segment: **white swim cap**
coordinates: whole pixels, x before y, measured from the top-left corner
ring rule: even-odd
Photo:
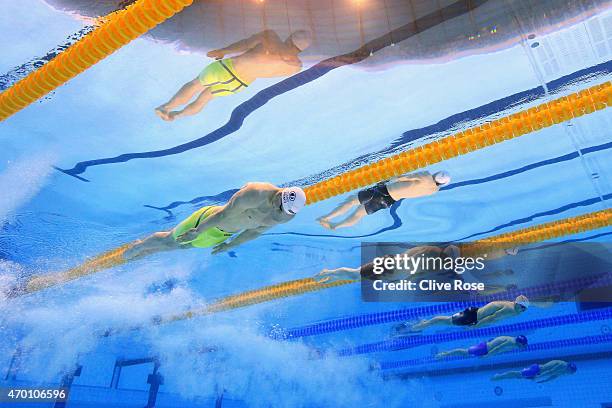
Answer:
[[[530,303],[526,296],[522,295],[521,295],[516,298],[515,303],[522,306],[525,310],[526,309],[529,307]]]
[[[305,205],[306,201],[306,196],[304,192],[301,188],[297,187],[290,187],[282,189],[281,198],[281,206],[284,212],[290,215],[294,215],[298,213]]]
[[[433,178],[436,183],[440,186],[444,186],[450,183],[451,182],[451,178],[449,173],[445,171],[440,171],[435,173],[434,172]]]
[[[312,36],[310,32],[305,30],[299,30],[294,32],[289,36],[293,44],[301,51],[303,51],[311,45],[312,40]]]
[[[507,255],[511,255],[514,256],[518,254],[519,250],[519,248],[517,247],[513,247],[511,248],[507,248],[504,250]]]

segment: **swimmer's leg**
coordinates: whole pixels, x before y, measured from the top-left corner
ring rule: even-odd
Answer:
[[[329,223],[329,228],[333,230],[340,228],[350,227],[358,223],[361,219],[367,215],[367,211],[363,205],[359,205],[355,211],[346,219],[337,223]]]
[[[188,105],[182,110],[168,113],[168,120],[172,121],[173,120],[181,117],[193,115],[199,113],[208,103],[214,96],[208,87],[201,92],[195,100]]]
[[[491,379],[493,381],[508,379],[519,379],[523,378],[523,377],[520,371],[510,371],[508,372],[494,375]]]
[[[468,349],[464,349],[460,348],[440,353],[439,352],[436,356],[437,359],[441,359],[454,356],[469,356],[470,354]]]
[[[440,325],[452,325],[452,316],[437,316],[428,320],[424,320],[412,326],[412,331],[420,331],[425,329],[431,326]]]
[[[328,214],[319,218],[318,219],[319,223],[326,228],[330,228],[330,224],[329,220],[344,214],[348,212],[351,208],[360,204],[357,196],[355,195],[350,196],[343,202],[332,211]]]
[[[142,240],[135,241],[128,250],[126,250],[123,256],[126,261],[131,261],[137,259],[159,252],[172,250],[181,248],[182,246],[177,243],[172,236],[172,231],[166,231],[164,232],[157,232]]]
[[[196,95],[203,92],[206,88],[202,84],[198,78],[195,79],[185,84],[181,88],[169,101],[155,109],[156,114],[165,120],[170,120],[168,114],[173,109],[186,104]]]

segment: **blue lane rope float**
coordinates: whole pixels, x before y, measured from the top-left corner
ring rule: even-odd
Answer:
[[[343,356],[347,356],[379,352],[396,351],[419,346],[435,344],[460,340],[493,336],[507,335],[515,332],[583,323],[591,321],[607,320],[612,318],[612,307],[608,309],[556,316],[523,322],[477,329],[447,332],[443,333],[428,335],[419,335],[397,338],[345,348],[338,351],[336,355]]]

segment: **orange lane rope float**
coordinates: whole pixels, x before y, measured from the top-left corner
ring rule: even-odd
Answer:
[[[489,251],[494,247],[510,248],[511,246],[530,244],[597,229],[612,225],[612,208],[600,211],[550,222],[503,234],[466,244],[460,244],[462,256],[473,256],[483,251]],[[160,323],[168,323],[257,304],[277,299],[290,297],[333,287],[336,287],[356,282],[352,280],[345,280],[328,283],[317,283],[313,278],[305,278],[264,287],[225,297],[211,303],[203,308],[161,318]]]
[[[190,5],[194,0],[138,0],[137,2],[100,20],[102,22],[96,29],[68,48],[46,64],[19,81],[0,94],[0,121],[4,120],[42,97],[103,59],[120,48],[158,25]]]
[[[99,271],[121,265],[127,262],[124,256],[125,251],[131,246],[128,244],[103,253],[95,257],[72,269],[59,273],[53,273],[42,275],[34,276],[28,279],[24,286],[24,294],[26,294],[42,290],[50,287],[59,285]]]
[[[518,246],[532,244],[565,236],[572,235],[592,230],[606,227],[612,225],[612,208],[600,211],[538,225],[519,230],[498,235],[473,242],[461,245],[461,252],[462,256],[476,256],[481,253],[489,251],[493,248],[507,249]]]
[[[490,122],[418,147],[343,173],[329,179],[304,188],[307,198],[307,205],[339,195],[446,160],[539,130],[612,106],[612,82],[606,82],[498,119]]]

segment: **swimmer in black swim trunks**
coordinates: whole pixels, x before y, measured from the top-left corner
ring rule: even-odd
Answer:
[[[432,174],[428,172],[423,172],[399,177],[386,182],[380,183],[372,187],[361,191],[356,195],[351,195],[339,206],[330,213],[318,219],[319,223],[324,227],[333,230],[340,228],[352,226],[358,223],[364,216],[372,214],[382,209],[388,208],[396,202],[406,198],[416,198],[434,194],[443,186],[447,185],[450,181],[450,177],[447,172],[442,171]],[[330,220],[346,213],[355,206],[357,207],[355,211],[344,220],[333,224]]]
[[[513,301],[493,301],[480,308],[472,306],[451,316],[437,316],[431,319],[422,321],[412,326],[410,331],[415,332],[420,331],[432,326],[439,325],[469,326],[474,327],[479,327],[497,322],[503,319],[516,316],[527,310],[529,306],[529,301],[526,296],[520,295]]]

